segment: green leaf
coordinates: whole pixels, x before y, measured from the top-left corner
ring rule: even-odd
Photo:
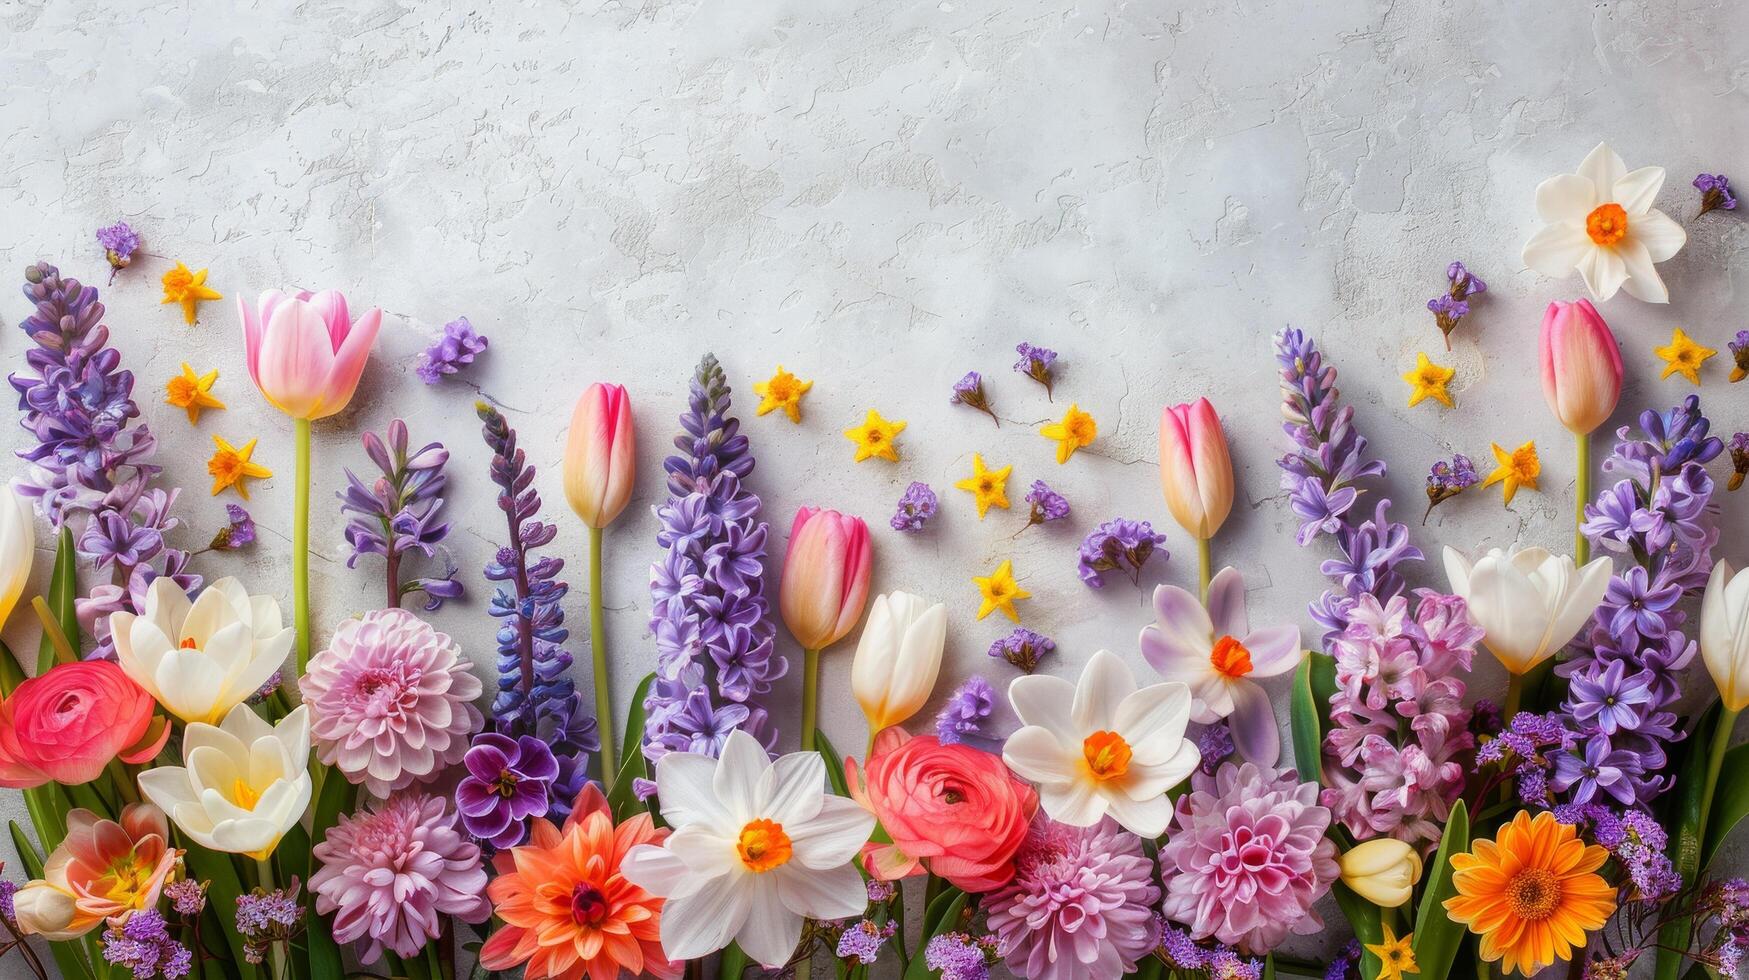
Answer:
[[[13,844],[24,866],[28,877],[32,879],[40,879],[43,875],[44,858],[16,821],[9,821],[9,827]]]
[[[844,764],[841,757],[824,733],[816,730],[815,736],[816,750],[820,753],[825,764],[828,779],[836,795],[843,797],[850,797]]]
[[[1715,700],[1699,720],[1683,746],[1684,760],[1672,768],[1680,774],[1676,788],[1674,809],[1671,815],[1674,825],[1668,847],[1668,855],[1685,886],[1693,883],[1699,868],[1701,855],[1705,759],[1720,720],[1721,703]],[[1693,924],[1689,917],[1678,917],[1668,922],[1658,933],[1658,949],[1654,974],[1655,980],[1678,980],[1691,939]]]
[[[56,558],[50,579],[50,585],[45,598],[50,609],[70,643],[77,645],[79,634],[74,605],[78,593],[77,572],[77,554],[70,526],[63,526],[58,539]],[[54,646],[46,632],[39,644],[37,674],[41,675],[56,663],[56,654]]]
[[[621,751],[631,754],[633,745],[641,747],[643,742],[646,714],[645,703],[650,689],[657,677],[653,672],[644,677],[636,687],[630,702],[624,733],[620,743]]]
[[[1420,970],[1420,980],[1444,980],[1452,967],[1466,928],[1450,919],[1442,903],[1456,894],[1451,857],[1468,850],[1470,844],[1469,823],[1465,802],[1459,799],[1452,808],[1438,850],[1426,872],[1426,887],[1415,920],[1413,953]]]
[[[738,980],[745,972],[749,964],[749,959],[736,943],[732,942],[723,952],[719,962],[719,976],[725,980]]]
[[[17,659],[16,655],[5,642],[0,642],[0,693],[9,697],[26,678],[21,661]]]
[[[1295,764],[1301,781],[1323,785],[1321,751],[1323,728],[1313,684],[1313,656],[1308,654],[1303,657],[1294,674],[1290,704],[1291,738]]]
[[[1382,965],[1377,955],[1365,949],[1366,945],[1378,945],[1384,943],[1380,910],[1377,906],[1358,895],[1338,880],[1332,887],[1332,893],[1350,924],[1356,939],[1362,944],[1361,973],[1363,980],[1374,980],[1378,975]]]
[[[647,811],[646,805],[638,799],[634,791],[634,781],[648,778],[648,764],[642,751],[645,717],[644,703],[656,675],[652,673],[643,678],[635,690],[630,705],[623,739],[620,744],[624,757],[619,771],[615,776],[607,801],[616,822]]]
[[[1137,965],[1137,969],[1132,973],[1127,975],[1137,980],[1161,980],[1164,974],[1164,963],[1157,956],[1150,954]]]
[[[1701,868],[1708,866],[1733,828],[1749,814],[1749,771],[1749,742],[1727,751],[1724,757],[1703,840],[1699,861]]]

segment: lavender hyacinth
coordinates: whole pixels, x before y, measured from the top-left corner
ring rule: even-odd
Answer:
[[[426,597],[423,609],[434,612],[447,600],[458,598],[464,589],[455,576],[457,569],[440,543],[447,535],[451,526],[440,519],[447,477],[444,471],[449,452],[435,441],[409,453],[409,433],[403,420],[392,420],[384,439],[369,431],[361,438],[366,453],[379,472],[369,484],[347,469],[347,489],[337,493],[343,514],[350,515],[344,535],[353,552],[346,561],[350,569],[365,555],[384,555],[387,565],[387,606],[398,607],[406,595],[423,592]],[[441,558],[443,574],[401,582],[401,564],[406,553],[416,549],[428,557]]]
[[[787,670],[787,660],[774,654],[775,629],[765,595],[764,560],[769,525],[760,520],[761,498],[742,484],[755,462],[737,419],[730,415],[731,395],[722,370],[714,356],[705,355],[691,381],[689,411],[680,417],[682,432],[673,442],[680,453],[665,460],[670,498],[657,512],[661,525],[656,539],[666,552],[651,569],[652,620],[657,652],[656,677],[647,696],[643,752],[651,764],[673,751],[717,755],[732,730],[744,729],[770,747],[777,734],[766,711],[756,703]]]
[[[442,336],[422,354],[415,373],[428,385],[438,384],[446,375],[452,375],[469,365],[488,348],[488,339],[475,331],[465,315],[445,324]]]
[[[549,746],[560,768],[551,788],[548,814],[556,818],[566,817],[586,778],[589,756],[599,749],[596,718],[590,717],[568,673],[574,658],[561,646],[568,637],[560,604],[569,587],[556,579],[565,564],[558,556],[534,556],[533,551],[553,541],[558,529],[538,518],[542,499],[533,487],[535,472],[517,443],[516,433],[497,410],[481,400],[475,410],[484,423],[483,436],[493,455],[490,465],[491,480],[499,489],[497,504],[506,517],[509,539],[483,571],[488,580],[500,583],[488,610],[501,623],[497,632],[499,689],[492,706],[493,730],[507,736],[530,735]]]

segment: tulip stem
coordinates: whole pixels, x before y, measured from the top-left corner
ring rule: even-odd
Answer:
[[[1576,492],[1574,547],[1575,561],[1580,567],[1589,562],[1589,542],[1583,531],[1585,507],[1591,496],[1590,433],[1578,433],[1576,437],[1577,452],[1576,461]]]
[[[1703,836],[1708,825],[1710,807],[1716,791],[1724,756],[1730,744],[1739,711],[1725,708],[1721,704],[1721,711],[1709,750],[1701,797],[1697,824]]]
[[[1202,601],[1206,605],[1208,598],[1211,579],[1211,570],[1212,563],[1209,538],[1202,538],[1197,541],[1199,592]]]
[[[311,423],[307,418],[295,419],[295,488],[293,542],[294,613],[297,649],[297,674],[304,675],[310,655],[311,645],[308,576],[310,492],[311,488]]]
[[[602,569],[602,528],[589,527],[589,571],[590,593],[589,601],[591,648],[596,709],[602,764],[602,782],[604,793],[610,793],[619,765],[615,750],[613,718],[603,614]]]
[[[801,750],[812,751],[816,748],[815,732],[817,724],[817,704],[820,649],[805,649],[804,654],[804,669],[801,726]]]

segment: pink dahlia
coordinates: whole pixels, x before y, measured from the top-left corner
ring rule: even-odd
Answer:
[[[1258,765],[1225,763],[1212,778],[1199,772],[1193,776],[1193,790],[1178,801],[1172,825],[1158,855],[1166,894],[1160,910],[1165,916],[1187,926],[1195,939],[1212,938],[1251,954],[1269,953],[1290,933],[1311,934],[1324,927],[1313,907],[1339,876],[1334,843],[1324,836],[1331,823],[1330,811],[1317,803],[1318,786],[1299,782],[1293,774]]]
[[[342,815],[312,852],[320,865],[309,881],[320,914],[334,913],[334,938],[340,942],[360,941],[358,952],[362,964],[376,961],[385,947],[404,958],[411,958],[442,931],[441,915],[451,915],[470,923],[482,923],[490,916],[486,874],[480,848],[460,834],[446,800],[415,791],[373,804],[353,816]]]
[[[453,640],[404,609],[377,610],[341,624],[328,648],[313,657],[299,683],[311,717],[311,731],[318,758],[380,798],[417,783],[429,782],[461,761],[468,748],[470,733],[481,726],[484,717],[472,701],[482,693],[482,684]]]
[[[1041,812],[1036,816],[1015,859],[1015,873],[1011,882],[986,896],[987,922],[1009,969],[1028,980],[1114,980],[1132,970],[1158,944],[1159,930],[1152,909],[1160,894],[1140,837],[1123,830],[1110,817],[1087,829],[1055,822]]]

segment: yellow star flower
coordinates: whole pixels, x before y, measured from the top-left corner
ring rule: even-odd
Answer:
[[[191,270],[180,260],[172,269],[164,273],[161,280],[164,294],[161,304],[180,303],[187,324],[192,325],[197,322],[197,309],[200,302],[222,299],[222,294],[205,285],[208,271],[205,267],[197,272]]]
[[[1011,562],[1005,559],[989,577],[974,577],[973,582],[979,589],[982,599],[976,619],[981,620],[999,608],[1011,621],[1019,623],[1020,617],[1014,606],[1014,602],[1032,597],[1030,593],[1021,589],[1013,578]]]
[[[1397,937],[1389,924],[1383,924],[1384,942],[1380,944],[1366,944],[1366,949],[1376,955],[1381,962],[1381,968],[1377,980],[1400,980],[1405,973],[1418,974],[1419,970],[1413,952],[1411,935]]]
[[[800,401],[812,387],[813,381],[804,381],[787,371],[779,364],[773,376],[766,381],[753,383],[753,391],[762,398],[756,409],[756,415],[762,416],[781,408],[792,423],[801,423]]]
[[[971,477],[956,483],[955,487],[969,492],[974,495],[980,521],[984,518],[991,505],[1008,510],[1010,506],[1005,494],[1005,483],[1012,469],[1011,465],[998,470],[988,470],[980,454],[973,454],[974,473]]]
[[[182,373],[169,379],[166,385],[167,403],[186,410],[191,424],[196,424],[203,408],[225,409],[225,405],[209,393],[220,374],[216,369],[197,376],[190,365],[185,362],[181,365]]]
[[[1537,480],[1540,474],[1540,461],[1533,441],[1529,441],[1509,453],[1498,444],[1490,444],[1498,465],[1482,484],[1483,489],[1500,481],[1504,483],[1504,503],[1509,505],[1519,487],[1527,487],[1532,490],[1537,490]]]
[[[1705,347],[1695,342],[1680,328],[1674,328],[1670,345],[1654,348],[1655,354],[1667,364],[1660,377],[1667,378],[1674,373],[1680,373],[1698,387],[1700,381],[1699,373],[1704,362],[1717,354],[1717,350]]]
[[[1455,369],[1434,364],[1424,352],[1418,352],[1416,367],[1401,377],[1413,387],[1407,404],[1412,408],[1426,398],[1432,397],[1449,407],[1456,407],[1446,386],[1455,375]]]
[[[864,423],[860,426],[844,430],[844,436],[857,444],[854,461],[861,462],[872,457],[878,457],[896,462],[900,459],[895,442],[896,438],[906,427],[906,421],[887,422],[876,410],[869,410]]]
[[[1057,462],[1063,465],[1077,449],[1090,445],[1097,435],[1097,423],[1090,414],[1080,411],[1077,405],[1071,403],[1061,421],[1043,426],[1040,431],[1041,436],[1058,441]]]
[[[208,472],[214,479],[212,495],[216,496],[228,487],[234,486],[244,499],[248,499],[247,479],[265,479],[273,475],[269,469],[251,461],[251,456],[258,440],[251,439],[239,449],[231,445],[223,438],[215,434],[212,438],[217,448],[208,462]]]

